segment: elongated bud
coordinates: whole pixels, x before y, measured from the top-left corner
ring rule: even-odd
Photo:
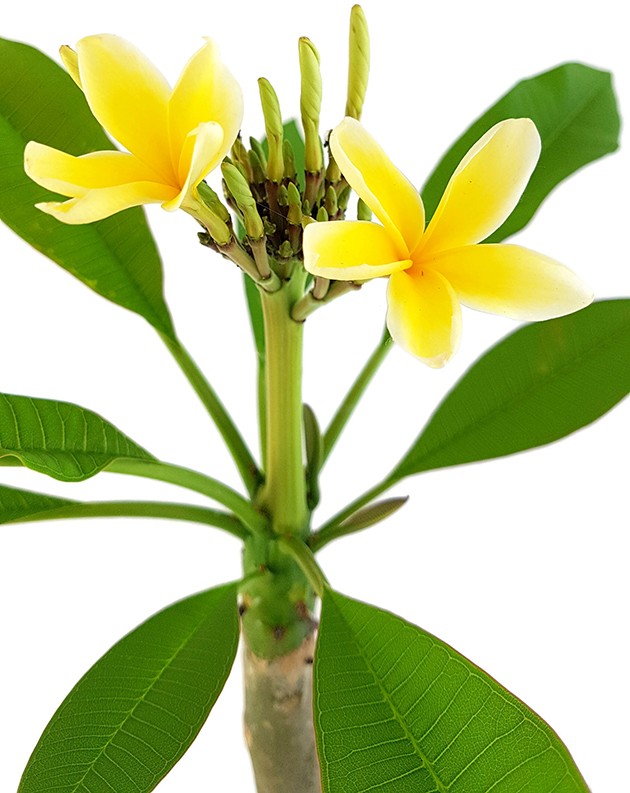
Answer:
[[[261,163],[258,155],[256,151],[253,149],[249,151],[249,161],[251,166],[252,176],[252,184],[261,185],[265,182],[265,169]]]
[[[229,214],[212,189],[203,182],[198,187],[197,191],[201,204],[196,205],[195,209],[191,213],[201,222],[217,245],[221,246],[225,246],[229,244],[233,241],[233,233],[225,220],[229,220]]]
[[[248,181],[252,181],[253,174],[247,150],[242,141],[240,134],[235,140],[231,152],[232,158],[244,174]]]
[[[307,37],[301,37],[299,41],[299,57],[301,76],[301,87],[300,108],[305,137],[305,168],[307,172],[317,173],[323,168],[321,144],[319,136],[319,124],[322,96],[322,86],[319,55],[313,43]]]
[[[324,206],[321,206],[318,210],[316,218],[317,222],[325,222],[329,220],[328,212],[326,210]]]
[[[361,221],[371,221],[372,217],[372,212],[365,202],[359,197],[357,208],[357,219]]]
[[[198,186],[197,190],[199,196],[205,205],[207,207],[220,219],[227,224],[230,219],[230,213],[214,190],[205,182],[201,182]]]
[[[242,214],[246,232],[249,238],[256,240],[264,236],[263,224],[257,209],[255,200],[252,195],[248,182],[238,168],[232,164],[223,162],[221,166],[222,173],[228,189]]]
[[[345,114],[359,120],[361,116],[368,83],[370,60],[370,45],[368,28],[366,19],[362,9],[358,4],[351,9],[349,43],[349,62],[347,100]]]
[[[262,77],[258,81],[261,101],[265,123],[266,133],[268,143],[267,176],[272,182],[280,183],[284,176],[283,143],[283,126],[279,102],[275,91],[267,79]]]
[[[324,200],[324,206],[329,216],[331,217],[337,214],[338,208],[337,193],[332,185],[327,188]]]
[[[288,139],[284,139],[283,144],[284,168],[284,177],[290,180],[294,180],[297,178],[297,174],[295,162],[295,158],[292,144]]]
[[[59,50],[61,59],[67,71],[77,86],[82,89],[82,85],[78,65],[78,56],[76,52],[67,45],[62,45]]]
[[[287,188],[288,208],[287,217],[288,223],[295,226],[299,226],[302,221],[302,199],[299,191],[296,185],[292,182],[290,182]]]
[[[261,143],[254,137],[249,138],[251,152],[255,153],[261,167],[265,172],[267,168],[267,158],[263,147]]]

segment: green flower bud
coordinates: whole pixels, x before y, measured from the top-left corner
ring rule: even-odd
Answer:
[[[358,4],[351,9],[349,44],[349,62],[347,100],[345,114],[359,120],[361,116],[368,83],[370,60],[370,45],[369,34],[366,19],[362,9]]]
[[[214,190],[206,183],[202,181],[197,188],[198,195],[204,205],[210,209],[214,215],[227,224],[230,220],[230,215],[228,210],[222,202]]]
[[[299,57],[301,76],[301,88],[300,105],[301,115],[305,136],[305,167],[308,172],[317,173],[323,168],[323,162],[321,144],[319,136],[319,124],[322,96],[322,86],[319,55],[314,45],[308,38],[302,37],[299,41]]]
[[[264,228],[248,183],[244,176],[236,166],[224,161],[221,166],[222,174],[228,189],[242,215],[247,235],[252,239],[261,239],[264,235]]]
[[[318,211],[317,214],[316,218],[317,222],[325,222],[329,220],[328,212],[326,211],[325,207],[321,206]]]
[[[333,216],[337,214],[338,208],[337,193],[332,185],[328,187],[326,192],[324,202],[324,206],[329,216]]]
[[[297,177],[297,172],[295,162],[295,157],[292,145],[288,139],[284,139],[283,144],[284,170],[284,177],[290,180],[295,180]]]
[[[275,91],[267,79],[261,77],[258,81],[268,144],[267,177],[273,182],[280,183],[284,176],[283,143],[283,126],[279,102]]]
[[[289,224],[299,226],[302,220],[302,199],[299,191],[296,185],[292,182],[289,182],[287,189],[288,208],[287,219]]]

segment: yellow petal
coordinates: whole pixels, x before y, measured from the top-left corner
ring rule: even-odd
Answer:
[[[81,84],[92,112],[106,130],[130,152],[160,175],[162,181],[168,184],[176,184],[176,176],[172,169],[168,133],[168,103],[171,91],[167,81],[143,54],[132,45],[119,37],[111,35],[97,35],[82,39],[77,46],[78,61]]]
[[[527,321],[544,320],[574,312],[588,305],[593,299],[593,293],[569,268],[546,256],[516,245],[497,244],[469,246],[448,251],[431,259],[430,266],[435,268],[451,283],[462,303],[476,309]]]
[[[72,225],[90,223],[105,218],[130,207],[148,203],[161,203],[172,198],[176,189],[162,184],[148,182],[140,182],[90,190],[84,196],[73,198],[64,202],[48,202],[36,204],[37,208],[63,222]]]
[[[420,247],[423,255],[479,242],[487,237],[505,221],[517,204],[537,163],[541,148],[540,137],[534,123],[529,119],[511,119],[499,123],[490,129],[468,152],[455,171],[428,227]]]
[[[223,145],[224,139],[222,126],[214,122],[208,122],[202,124],[190,134],[182,153],[182,159],[187,165],[180,165],[180,170],[184,176],[183,185],[173,200],[164,204],[163,208],[169,211],[179,209],[186,198],[198,185],[203,178],[218,165],[223,156]]]
[[[405,259],[416,246],[424,231],[424,208],[418,191],[393,164],[382,149],[357,120],[347,117],[332,132],[330,138],[331,151],[342,173],[352,188],[363,200],[398,242],[399,258]]]
[[[456,351],[461,333],[461,309],[453,289],[443,276],[427,268],[421,269],[416,266],[409,270],[393,274],[389,279],[387,325],[394,340],[406,350],[433,368],[441,368]]]
[[[113,151],[96,152],[76,157],[39,143],[32,141],[27,144],[24,155],[26,172],[29,177],[42,186],[54,192],[73,197],[84,196],[90,189],[109,187],[132,182],[151,181],[152,171],[130,154]]]
[[[222,160],[227,154],[238,134],[243,116],[243,99],[239,85],[220,59],[217,48],[210,40],[206,40],[205,44],[187,63],[173,91],[169,104],[169,120],[173,162],[175,169],[179,167],[181,160],[181,153],[185,146],[187,136],[202,123],[211,121],[219,124],[223,130],[223,141],[218,160]],[[188,172],[186,167],[184,173],[178,173],[182,184]]]
[[[388,275],[411,266],[411,260],[399,260],[397,247],[393,242],[387,230],[378,224],[365,221],[334,221],[307,224],[304,232],[303,244],[305,269],[312,274],[330,279],[359,281]]]

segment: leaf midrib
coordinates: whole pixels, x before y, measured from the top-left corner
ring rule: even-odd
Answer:
[[[334,604],[341,619],[346,626],[359,655],[364,662],[383,698],[389,707],[394,718],[397,722],[422,762],[423,765],[430,774],[434,781],[437,789],[441,793],[449,793],[450,789],[440,778],[435,771],[432,765],[420,747],[417,741],[413,735],[409,730],[401,714],[385,688],[381,683],[379,677],[360,644],[354,637],[355,633],[352,627],[334,601],[330,601]]]

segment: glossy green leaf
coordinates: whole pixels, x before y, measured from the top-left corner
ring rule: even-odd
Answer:
[[[363,793],[378,790],[394,793],[571,793],[588,793],[588,788],[564,745],[545,722],[480,669],[443,642],[401,618],[328,590],[323,599],[321,623],[315,661],[315,722],[324,793]]]
[[[21,489],[0,485],[0,524],[8,523],[18,519],[27,518],[39,514],[71,505],[77,502],[66,499]]]
[[[468,370],[445,398],[407,454],[392,474],[392,482],[408,475],[443,467],[503,456],[552,442],[569,434],[602,416],[630,392],[630,299],[598,302],[575,314],[546,322],[525,326],[506,338],[489,351]]]
[[[142,316],[157,329],[174,338],[172,322],[163,297],[161,261],[141,208],[127,210],[107,219],[87,225],[66,225],[36,209],[34,203],[58,198],[34,183],[24,174],[23,161],[24,147],[28,141],[34,140],[76,155],[113,148],[112,144],[90,111],[82,93],[62,68],[39,51],[24,44],[0,39],[0,218],[25,240],[102,296]]]
[[[429,219],[434,212],[452,173],[471,146],[493,125],[507,118],[529,117],[535,122],[542,139],[542,153],[537,167],[516,209],[500,228],[488,238],[487,242],[498,242],[515,233],[528,223],[540,205],[557,184],[585,165],[615,150],[618,146],[620,123],[610,74],[579,63],[567,63],[517,84],[474,123],[453,145],[444,156],[422,190],[422,195]]]
[[[15,464],[15,458],[24,466],[63,481],[80,481],[92,476],[116,459],[129,458],[151,461],[155,458],[97,414],[70,403],[12,395],[0,394],[0,464],[4,464],[6,457],[8,465]]]
[[[149,793],[185,753],[206,720],[224,685],[233,663],[238,643],[238,622],[235,583],[200,593],[172,605],[152,617],[117,643],[91,668],[70,693],[48,724],[25,769],[17,793]]]

